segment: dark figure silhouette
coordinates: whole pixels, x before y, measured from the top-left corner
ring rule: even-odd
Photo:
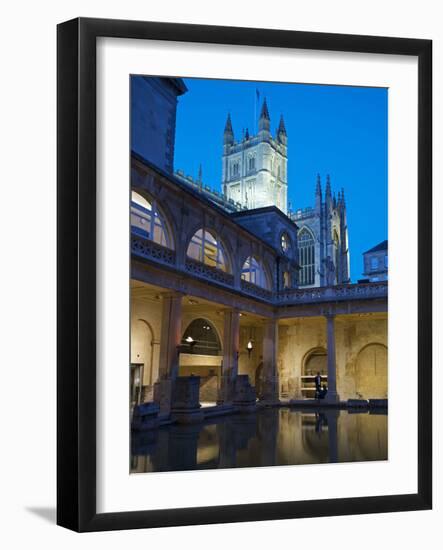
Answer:
[[[323,385],[321,389],[318,392],[318,399],[324,399],[326,395],[328,390],[327,389],[325,385]]]
[[[320,372],[317,372],[317,373],[314,379],[315,387],[315,399],[319,399],[319,393],[321,390],[321,377]]]

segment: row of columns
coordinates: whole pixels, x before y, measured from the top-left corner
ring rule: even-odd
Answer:
[[[171,410],[172,388],[173,382],[177,378],[179,370],[179,352],[182,335],[182,301],[184,294],[174,292],[163,295],[159,363],[159,380],[156,386],[154,397],[159,404],[161,412],[167,413]],[[235,382],[238,373],[238,367],[240,336],[240,309],[226,309],[224,315],[223,359],[220,403],[233,403]],[[279,393],[278,370],[278,320],[274,318],[265,320],[263,338],[263,392],[262,399],[266,402],[270,403],[278,401]],[[339,400],[336,385],[336,356],[335,333],[335,316],[327,314],[326,318],[327,326],[327,355],[328,385],[327,402],[335,402]]]

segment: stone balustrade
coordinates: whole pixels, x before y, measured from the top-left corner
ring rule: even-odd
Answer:
[[[151,240],[142,237],[132,233],[131,238],[131,254],[158,262],[162,264],[174,265],[176,261],[175,251],[160,245]]]
[[[351,284],[323,287],[287,289],[277,292],[266,289],[244,280],[241,280],[240,290],[246,295],[252,296],[275,305],[283,305],[312,304],[316,303],[380,299],[387,299],[388,293],[388,281],[373,283]],[[131,252],[134,256],[144,258],[156,262],[176,267],[176,255],[175,251],[160,245],[133,232],[131,238]],[[234,276],[228,273],[187,257],[185,264],[185,272],[193,276],[214,282],[228,288],[234,288]]]
[[[260,299],[263,299],[273,303],[274,300],[274,293],[271,291],[264,288],[258,286],[248,281],[241,280],[241,290],[247,294],[252,295]]]
[[[186,262],[186,271],[200,277],[214,281],[218,283],[232,287],[234,284],[234,278],[232,274],[223,271],[207,265],[203,263],[187,257]]]
[[[288,304],[331,302],[350,300],[359,300],[381,298],[387,298],[388,292],[388,282],[381,282],[379,283],[371,283],[357,284],[339,285],[327,287],[322,287],[302,289],[290,289],[278,293],[276,302],[279,304],[290,305]]]

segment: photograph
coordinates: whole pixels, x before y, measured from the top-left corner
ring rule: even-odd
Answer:
[[[388,88],[285,82],[255,81],[130,74],[130,188],[128,195],[130,230],[130,339],[128,383],[128,419],[131,431],[129,466],[130,474],[232,468],[274,467],[388,460]]]

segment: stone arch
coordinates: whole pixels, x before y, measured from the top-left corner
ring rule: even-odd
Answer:
[[[355,365],[355,383],[356,393],[358,397],[363,399],[380,398],[387,398],[388,388],[387,348],[384,344],[378,343],[370,343],[361,348],[357,355]]]
[[[222,340],[215,324],[205,317],[197,316],[188,323],[182,335],[179,368],[180,376],[186,376],[195,375],[200,377],[200,387],[199,389],[201,402],[214,403],[217,401],[221,385],[222,347]]]
[[[186,340],[189,335],[197,343],[193,345],[192,350],[188,350],[193,353],[205,355],[221,355],[223,349],[222,344],[222,339],[216,326],[213,322],[205,317],[197,316],[189,322],[183,332],[182,341],[182,346],[190,347]],[[209,331],[204,328],[209,326]],[[203,353],[206,348],[207,353]]]
[[[314,378],[319,371],[322,378],[322,382],[327,385],[327,352],[325,348],[321,346],[317,346],[312,348],[311,348],[303,355],[301,363],[301,371],[300,385],[302,396],[306,398],[310,398],[314,397],[315,391],[315,383]]]
[[[249,252],[242,255],[242,259],[240,263],[240,276],[243,280],[243,271],[247,262],[253,259],[257,262],[259,269],[263,274],[265,282],[265,285],[258,285],[268,290],[272,290],[274,283],[274,279],[271,271],[268,264],[262,256],[249,250]]]
[[[302,363],[301,368],[302,375],[314,375],[319,372],[323,375],[327,376],[327,351],[323,346],[319,346],[312,348],[306,352],[302,359]]]
[[[175,224],[173,223],[174,217],[171,213],[167,205],[160,201],[144,189],[135,187],[131,187],[131,199],[132,197],[132,192],[137,194],[145,200],[152,204],[155,204],[156,209],[160,215],[163,223],[164,223],[170,242],[169,248],[177,251],[177,244],[178,244]]]
[[[211,236],[219,243],[224,259],[226,266],[225,272],[233,274],[232,249],[229,242],[228,244],[225,238],[222,237],[220,233],[213,228],[209,228],[200,223],[192,225],[194,226],[190,229],[187,235],[184,248],[185,257],[188,257],[188,253],[189,247],[195,235],[200,231]]]

